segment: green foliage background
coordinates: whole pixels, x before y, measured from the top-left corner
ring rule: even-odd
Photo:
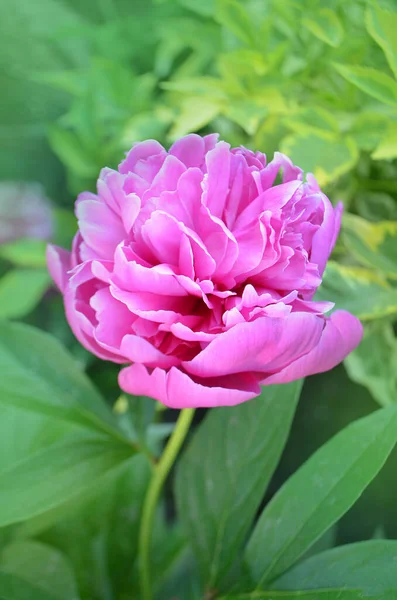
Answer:
[[[308,543],[286,558],[276,546],[284,532],[270,530],[271,511],[283,510],[281,494],[262,515],[261,522],[275,557],[272,565],[262,565],[255,548],[261,533],[251,538],[239,578],[242,583],[256,577],[272,582],[318,539],[318,550],[338,544],[373,538],[397,538],[397,454],[392,451],[386,466],[351,510],[347,510],[383,464],[393,445],[393,434],[387,434],[386,425],[394,422],[397,387],[397,0],[65,0],[0,0],[0,180],[39,181],[52,201],[56,242],[68,246],[74,233],[73,202],[78,191],[95,188],[95,180],[102,166],[116,166],[133,142],[153,137],[167,145],[185,133],[218,131],[229,143],[261,150],[270,157],[279,149],[307,171],[313,172],[333,202],[344,201],[343,230],[318,295],[361,317],[365,328],[364,342],[338,369],[306,381],[284,455],[272,479],[284,441],[269,468],[266,501],[312,453],[346,425],[383,407],[386,426],[379,429],[387,446],[360,492],[354,491],[330,524],[319,523],[315,533],[304,530]],[[76,343],[65,321],[60,297],[51,288],[45,266],[43,241],[20,240],[0,246],[0,363],[2,371],[0,414],[0,597],[9,600],[122,600],[140,595],[137,580],[137,536],[139,518],[150,471],[147,455],[156,454],[173,427],[174,413],[160,415],[153,402],[119,397],[116,366],[97,361]],[[233,598],[268,598],[272,595],[240,595],[252,587],[240,588],[226,570],[237,560],[234,543],[243,544],[266,489],[265,481],[247,484],[250,496],[240,499],[248,515],[239,532],[224,527],[225,547],[219,546],[219,568],[206,556],[201,566],[201,581],[192,555],[210,552],[218,531],[200,532],[201,519],[232,519],[236,507],[223,508],[227,495],[205,513],[184,515],[196,544],[191,544],[179,522],[170,527],[163,511],[159,512],[155,532],[154,576],[157,598],[201,598],[203,576],[222,593],[235,589]],[[315,577],[308,561],[280,578],[278,598],[292,599],[291,590],[336,587]],[[176,483],[176,496],[206,475],[185,454]],[[55,345],[51,363],[45,363],[53,338],[8,322],[17,320],[35,326],[61,341],[75,360]],[[388,541],[377,539],[361,550],[364,558],[390,555]],[[320,598],[364,598],[355,591],[363,576],[359,571],[345,595],[325,595]],[[222,425],[212,416],[206,428],[222,438]],[[172,516],[176,507],[170,489],[164,504]],[[44,567],[50,563],[58,577],[56,586]],[[178,502],[183,516],[195,502]],[[50,372],[66,372],[59,381]],[[287,411],[280,416],[288,422],[293,418]],[[198,479],[188,480],[196,468]],[[339,473],[343,456],[334,468]],[[90,382],[103,392],[101,398]]]

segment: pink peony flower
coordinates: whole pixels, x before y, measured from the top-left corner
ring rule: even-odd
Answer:
[[[117,170],[102,169],[95,194],[84,192],[77,198],[76,211],[79,227],[71,253],[51,245],[48,249],[48,263],[51,274],[63,294],[68,322],[81,343],[100,358],[127,365],[119,374],[120,388],[132,394],[150,396],[173,408],[238,404],[260,394],[260,384],[284,383],[332,368],[357,346],[363,333],[359,320],[344,310],[324,315],[334,304],[312,300],[340,228],[341,205],[334,209],[311,174],[304,181],[301,169],[279,152],[267,165],[264,154],[230,146],[213,135],[202,137],[193,134],[176,141],[168,152],[153,139],[134,146]],[[275,183],[281,169],[283,183]]]

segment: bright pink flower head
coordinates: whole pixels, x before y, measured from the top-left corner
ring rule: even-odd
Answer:
[[[360,343],[362,328],[357,318],[344,311],[336,311],[329,317],[323,315],[334,305],[312,300],[338,233],[342,207],[334,209],[311,175],[304,182],[301,170],[278,152],[268,165],[264,154],[241,148],[232,149],[215,135],[189,135],[176,142],[168,152],[153,139],[134,146],[117,170],[102,169],[95,194],[83,192],[75,204],[79,227],[71,253],[51,246],[48,250],[49,270],[64,296],[67,318],[76,336],[87,349],[103,359],[130,365],[120,371],[119,382],[122,389],[132,394],[150,396],[173,408],[238,404],[260,394],[260,384],[284,383],[332,368]],[[275,182],[281,170],[283,183]]]

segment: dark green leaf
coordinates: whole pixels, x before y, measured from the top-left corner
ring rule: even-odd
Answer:
[[[217,408],[212,410],[198,430],[179,467],[176,483],[177,503],[206,582],[212,586],[221,580],[235,558],[251,524],[284,447],[301,388],[301,382],[295,382],[291,384],[264,388],[260,397],[249,402],[232,408]]]
[[[105,438],[76,437],[76,436],[71,439],[55,444],[36,453],[0,472],[0,526],[18,522],[46,512],[76,497],[96,483],[99,479],[131,457],[132,451],[127,446]]]
[[[56,549],[35,541],[24,541],[22,542],[14,542],[4,548],[0,556],[0,573],[12,575],[18,577],[26,582],[37,586],[58,600],[78,600],[79,598],[73,572],[69,564],[63,555]]]
[[[394,406],[382,409],[350,425],[324,445],[283,485],[264,510],[257,524],[247,547],[246,560],[254,580],[260,585],[275,578],[290,568],[314,542],[349,509],[380,470],[397,441],[397,408]]]
[[[314,589],[343,587],[360,589],[370,597],[377,597],[387,590],[397,594],[397,572],[395,566],[397,559],[397,541],[391,540],[378,540],[355,543],[335,548],[309,558],[290,570],[271,585],[277,590]]]
[[[3,573],[0,570],[0,600],[58,600],[57,596],[45,590],[39,585],[36,583],[28,582],[13,574]]]
[[[112,434],[120,438],[114,417],[102,398],[86,376],[80,371],[76,363],[55,338],[39,330],[23,324],[0,322],[0,371],[3,375],[0,379],[0,403],[21,408],[25,410],[67,421]]]

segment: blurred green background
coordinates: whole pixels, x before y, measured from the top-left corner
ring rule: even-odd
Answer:
[[[0,244],[0,318],[25,321],[52,333],[67,346],[110,402],[117,401],[117,366],[97,361],[78,345],[65,322],[61,298],[51,286],[43,258],[47,239],[68,247],[76,229],[72,206],[77,193],[85,189],[95,190],[95,181],[102,166],[116,167],[133,142],[154,137],[166,145],[188,132],[219,132],[226,141],[265,152],[270,160],[275,150],[282,150],[304,169],[313,172],[332,201],[344,201],[343,228],[318,296],[360,316],[365,326],[364,342],[342,365],[329,373],[307,380],[290,439],[271,492],[322,443],[351,420],[396,401],[397,378],[397,0],[364,1],[320,0],[12,0],[0,0]],[[383,536],[396,537],[397,453],[332,535],[340,542]],[[47,532],[46,537],[68,547],[65,524],[63,534]]]

